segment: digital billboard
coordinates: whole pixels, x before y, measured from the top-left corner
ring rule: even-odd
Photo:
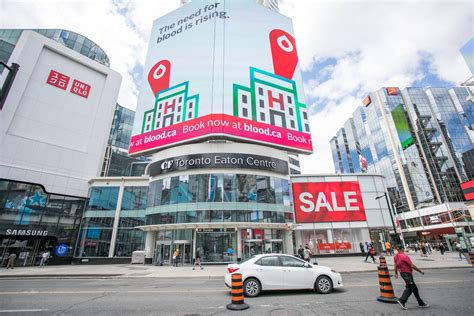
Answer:
[[[252,142],[301,153],[312,153],[312,147],[308,116],[308,109],[304,99],[301,75],[298,65],[298,57],[291,19],[249,0],[229,1],[201,1],[192,2],[156,20],[153,25],[144,72],[145,80],[140,89],[129,153],[135,155],[157,151],[178,144],[216,138]]]
[[[414,139],[412,134],[411,134],[408,122],[403,106],[399,103],[391,112],[391,113],[395,126],[402,148],[405,149],[414,143]]]

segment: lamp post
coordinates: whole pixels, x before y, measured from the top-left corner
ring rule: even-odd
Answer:
[[[3,84],[1,85],[0,90],[0,110],[2,110],[8,94],[12,85],[16,75],[19,69],[19,65],[13,62],[11,66],[8,66],[7,64],[0,60],[0,65],[1,65],[6,68],[9,72]]]
[[[396,240],[397,244],[401,244],[401,241],[398,233],[396,229],[396,227],[393,216],[392,208],[389,202],[388,197],[386,192],[384,192],[384,194],[375,198],[375,200],[385,197],[386,202],[389,210],[391,220],[393,229],[396,236]]]

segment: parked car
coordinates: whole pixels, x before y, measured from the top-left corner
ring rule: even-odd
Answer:
[[[225,276],[225,284],[231,288],[231,282],[232,274],[237,273],[242,274],[244,293],[247,297],[257,297],[262,291],[271,290],[313,289],[319,293],[324,294],[330,293],[334,288],[338,288],[343,286],[342,278],[340,274],[330,268],[322,266],[311,264],[291,255],[279,254],[264,254],[254,256],[239,264],[229,264],[227,267],[227,272]]]

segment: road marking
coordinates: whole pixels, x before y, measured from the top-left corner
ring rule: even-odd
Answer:
[[[41,312],[50,311],[47,309],[25,309],[21,310],[0,310],[0,313],[9,313],[26,312]]]
[[[122,294],[126,294],[169,293],[229,293],[229,290],[221,289],[200,289],[196,290],[184,289],[177,289],[173,290],[167,289],[161,290],[135,290],[127,291],[105,290],[98,290],[94,291],[90,290],[86,291],[29,291],[7,292],[0,292],[0,295],[24,295],[47,294]],[[461,283],[472,283],[472,280],[441,280],[437,281],[421,281],[415,282],[418,284],[438,284]],[[369,287],[378,287],[378,284],[354,284],[342,286],[342,289],[346,288]]]

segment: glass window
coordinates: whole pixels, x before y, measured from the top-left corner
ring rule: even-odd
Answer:
[[[283,256],[280,258],[283,266],[292,267],[304,267],[305,262],[296,258]]]
[[[257,261],[256,263],[257,265],[266,266],[281,266],[281,264],[279,258],[275,256],[267,256],[269,257],[264,257]]]
[[[257,194],[256,175],[237,174],[237,201],[242,202],[257,201]]]
[[[119,189],[118,187],[91,187],[90,192],[87,209],[94,210],[116,210],[117,204]]]
[[[209,185],[209,190],[208,201],[211,202],[222,202],[223,198],[222,196],[223,194],[223,175],[221,174],[214,174],[210,176]]]
[[[142,210],[146,209],[147,199],[148,187],[124,187],[121,210]]]
[[[170,193],[171,187],[171,178],[167,178],[162,180],[162,186],[161,205],[166,205],[170,204],[170,199],[171,191]]]
[[[223,182],[224,188],[224,202],[236,202],[236,176],[232,174],[224,174],[224,178]]]

